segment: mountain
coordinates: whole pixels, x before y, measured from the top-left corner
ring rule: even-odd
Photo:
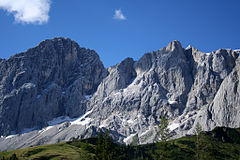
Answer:
[[[169,127],[175,138],[194,133],[193,129],[198,121],[204,130],[211,130],[217,126],[240,127],[240,104],[239,93],[240,60],[239,56],[240,51],[228,49],[222,49],[209,53],[203,53],[190,46],[184,49],[178,41],[172,41],[168,46],[154,52],[146,53],[136,62],[130,57],[111,67],[105,68],[95,51],[79,47],[77,43],[65,38],[56,38],[44,41],[34,48],[11,57],[7,60],[0,60],[0,135],[0,150],[7,150],[27,147],[33,145],[49,144],[58,142],[95,136],[99,131],[108,129],[114,140],[121,143],[130,144],[133,137],[138,136],[139,144],[151,143],[156,135],[156,128],[162,115],[166,116],[169,121]]]
[[[107,74],[107,72],[95,51],[83,48],[69,39],[59,38],[52,39],[41,42],[38,46],[27,51],[13,56],[6,60],[1,60],[0,67],[0,134],[4,136],[14,133],[20,133],[26,128],[40,128],[47,125],[47,122],[56,117],[64,115],[71,117],[76,117],[82,114],[84,114],[87,108],[86,105],[87,98],[84,96],[93,94],[103,79]]]

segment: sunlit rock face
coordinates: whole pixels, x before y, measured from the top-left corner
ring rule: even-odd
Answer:
[[[160,121],[160,117],[164,115],[169,121],[169,127],[175,138],[194,133],[193,129],[198,121],[204,130],[210,130],[217,126],[240,127],[239,74],[240,76],[239,51],[221,49],[210,53],[203,53],[190,46],[184,49],[178,41],[172,41],[168,46],[154,52],[146,53],[137,62],[131,58],[127,58],[114,66],[105,69],[96,53],[92,50],[84,49],[70,39],[56,38],[44,41],[36,47],[25,52],[14,56],[7,60],[0,60],[0,88],[0,132],[3,136],[0,140],[0,149],[6,150],[26,147],[32,145],[47,144],[95,136],[101,131],[108,129],[110,134],[115,141],[128,144],[137,136],[139,143],[151,143],[156,137],[156,127]]]

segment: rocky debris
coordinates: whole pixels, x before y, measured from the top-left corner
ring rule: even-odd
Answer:
[[[18,134],[0,138],[0,149],[5,150],[20,148],[35,145],[54,143],[87,137],[96,136],[99,131],[108,129],[111,135],[115,141],[128,144],[137,136],[140,144],[153,142],[156,135],[156,128],[162,115],[166,116],[169,121],[169,128],[174,134],[174,138],[192,134],[196,123],[200,122],[204,130],[211,130],[217,126],[240,127],[239,90],[239,77],[240,73],[239,52],[228,49],[222,49],[209,53],[203,53],[190,46],[184,49],[178,41],[171,42],[168,46],[157,51],[144,54],[138,61],[128,58],[115,66],[105,69],[95,52],[81,48],[74,42],[67,39],[59,38],[42,42],[38,47],[14,56],[7,60],[1,60],[0,85],[0,129],[2,135],[9,135],[10,131],[14,131]],[[21,129],[34,127],[26,133],[20,135]],[[33,58],[29,60],[25,58],[40,54],[41,56],[37,56],[38,61]],[[44,59],[45,54],[46,64]]]

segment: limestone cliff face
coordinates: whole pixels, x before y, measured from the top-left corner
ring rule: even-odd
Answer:
[[[45,123],[56,117],[64,115],[75,117],[85,113],[86,107],[86,100],[85,95],[93,94],[95,92],[98,85],[107,74],[107,72],[104,67],[95,51],[79,47],[79,45],[70,39],[58,38],[50,40],[46,40],[40,43],[37,47],[30,49],[26,52],[15,55],[6,60],[1,60],[0,65],[0,135],[6,135],[12,132],[19,132],[26,128],[30,128],[38,126],[41,127],[48,125]]]
[[[213,100],[207,107],[202,109],[198,116],[196,120],[197,123],[198,121],[202,125],[205,130],[211,130],[215,127],[218,126],[235,127],[239,127],[240,125],[240,101],[239,97],[240,91],[239,83],[240,71],[240,57],[238,57],[235,62],[235,66],[232,71],[223,81],[216,95]]]
[[[173,41],[167,46],[157,51],[144,54],[139,60],[135,61],[130,57],[112,67],[105,69],[94,51],[81,48],[74,42],[68,39],[58,38],[51,40],[46,40],[36,47],[25,52],[14,56],[7,60],[0,60],[0,135],[9,135],[12,130],[19,133],[26,128],[36,128],[23,134],[0,138],[0,146],[1,150],[21,148],[33,145],[55,143],[72,139],[96,136],[98,131],[108,129],[114,140],[123,143],[129,144],[133,136],[137,135],[140,143],[147,143],[152,142],[156,135],[155,126],[159,124],[160,117],[164,114],[169,120],[169,129],[178,137],[192,133],[197,121],[201,124],[204,130],[210,130],[217,126],[240,127],[240,101],[239,96],[240,90],[239,86],[240,66],[239,51],[221,49],[210,53],[203,53],[190,46],[184,49],[178,41]]]
[[[167,47],[157,51],[145,54],[141,59],[135,62],[129,58],[113,67],[109,68],[109,75],[102,81],[92,99],[89,107],[94,109],[91,116],[101,121],[92,122],[94,125],[109,128],[113,130],[117,130],[120,135],[128,135],[137,133],[141,133],[149,129],[158,123],[161,115],[165,115],[172,119],[178,117],[183,111],[185,107],[187,95],[190,90],[193,81],[187,58],[181,45],[178,41],[172,41]]]

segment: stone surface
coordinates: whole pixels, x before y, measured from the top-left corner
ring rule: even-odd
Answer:
[[[135,61],[130,57],[107,69],[104,68],[98,56],[94,51],[81,48],[74,42],[68,39],[56,38],[57,39],[43,41],[39,46],[28,51],[14,56],[7,60],[0,60],[0,66],[1,70],[0,75],[0,132],[3,136],[0,140],[0,150],[6,150],[20,148],[34,145],[47,144],[94,136],[101,130],[109,130],[112,137],[117,142],[129,144],[134,136],[138,135],[139,143],[151,143],[156,136],[156,128],[162,115],[168,117],[170,130],[174,133],[174,138],[183,136],[187,134],[192,134],[196,123],[199,122],[204,130],[211,130],[216,126],[240,127],[240,102],[239,97],[240,89],[239,85],[240,67],[239,51],[222,49],[209,53],[203,53],[190,46],[184,49],[178,41],[173,41],[167,46],[157,51],[144,54],[139,60]],[[10,133],[14,135],[6,137]],[[11,133],[12,130],[18,134]]]
[[[98,85],[107,74],[107,72],[95,51],[79,47],[79,45],[70,39],[58,38],[50,40],[46,40],[40,43],[37,47],[30,49],[26,52],[15,55],[6,60],[2,60],[0,63],[0,135],[7,135],[11,133],[19,133],[25,129],[23,128],[43,127],[47,125],[47,122],[56,117],[66,115],[66,116],[75,117],[85,113],[87,100],[86,100],[85,95],[93,94],[96,90]]]

